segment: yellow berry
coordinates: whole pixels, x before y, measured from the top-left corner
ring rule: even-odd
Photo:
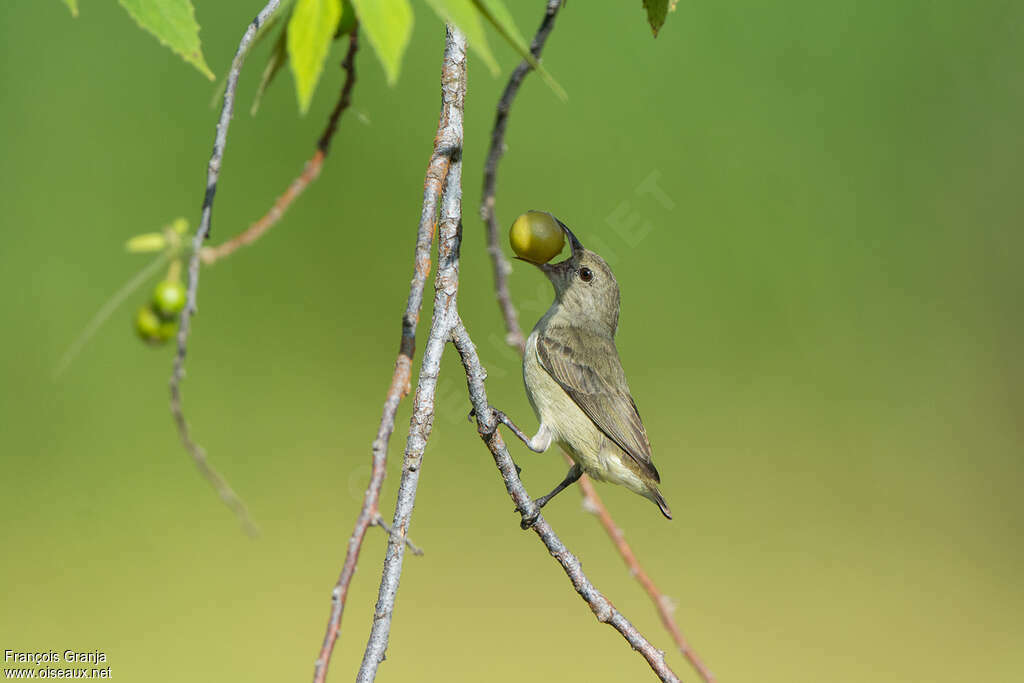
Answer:
[[[531,211],[520,215],[513,224],[510,233],[510,241],[513,251],[521,258],[537,264],[547,263],[562,251],[565,240],[563,230],[551,215],[545,212]]]

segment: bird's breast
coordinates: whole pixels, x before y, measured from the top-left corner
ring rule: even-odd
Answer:
[[[536,329],[527,340],[523,363],[523,374],[528,398],[540,422],[550,430],[555,440],[565,446],[586,470],[591,461],[598,457],[602,449],[604,436],[592,421],[552,377],[542,365],[537,354],[537,343],[538,333]]]

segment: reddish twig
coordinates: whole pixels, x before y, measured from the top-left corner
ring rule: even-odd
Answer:
[[[498,166],[505,150],[504,138],[511,106],[525,77],[532,69],[524,60],[514,70],[498,103],[484,175],[484,184],[480,213],[487,226],[487,249],[492,261],[496,296],[506,327],[506,341],[522,355],[525,351],[525,339],[508,286],[508,274],[511,268],[501,246],[499,228],[495,212]],[[714,677],[690,646],[673,618],[667,597],[662,593],[640,564],[588,477],[584,475],[579,482],[586,507],[595,513],[633,575],[649,595],[662,622],[673,638],[680,651],[706,683],[714,683]],[[562,4],[561,0],[547,0],[544,17],[531,43],[531,53],[538,59],[553,28],[556,15]],[[567,453],[563,455],[569,464],[573,462]]]
[[[259,239],[279,221],[290,206],[320,174],[325,156],[324,152],[318,149],[306,163],[303,172],[295,178],[283,194],[278,197],[268,212],[258,220],[254,222],[245,230],[222,244],[212,247],[204,247],[201,251],[201,257],[204,265],[211,265],[221,259],[231,255],[240,248],[251,244]]]
[[[708,683],[712,683],[716,680],[713,674],[704,664],[685,638],[672,616],[673,608],[667,596],[662,593],[640,564],[622,532],[599,497],[592,482],[589,477],[582,477],[579,482],[586,507],[595,513],[629,569],[630,573],[642,586],[654,604],[664,626],[669,632],[680,651],[702,679]],[[571,458],[566,457],[571,463]]]
[[[372,448],[372,472],[361,509],[349,541],[343,567],[331,595],[331,610],[322,646],[315,666],[314,683],[322,683],[325,679],[335,643],[339,635],[341,622],[350,584],[354,574],[367,529],[379,518],[378,502],[386,470],[387,448],[394,429],[395,416],[399,403],[410,391],[411,367],[416,345],[415,335],[423,299],[424,288],[431,266],[430,250],[435,230],[435,222],[443,183],[447,176],[451,158],[446,147],[444,131],[449,126],[443,108],[433,150],[425,175],[422,208],[418,226],[414,262],[414,272],[405,311],[403,315],[400,346],[378,429]]]
[[[214,247],[205,247],[200,251],[203,264],[210,265],[225,257],[229,256],[241,247],[249,245],[258,240],[280,220],[290,206],[320,174],[339,120],[343,112],[348,108],[352,89],[356,81],[355,56],[358,49],[357,27],[349,35],[348,51],[341,65],[346,75],[337,101],[330,115],[325,129],[317,143],[317,148],[313,155],[306,163],[302,172],[276,200],[268,212],[245,230],[226,242]]]

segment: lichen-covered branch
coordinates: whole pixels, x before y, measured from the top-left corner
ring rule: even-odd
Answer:
[[[417,385],[391,534],[389,538],[372,628],[357,679],[361,683],[373,681],[386,651],[405,549],[405,540],[409,530],[424,452],[433,426],[434,401],[442,354],[457,315],[456,298],[458,285],[459,245],[461,221],[461,158],[463,135],[463,108],[466,85],[465,37],[456,29],[448,25],[441,79],[442,91],[441,120],[448,124],[439,128],[434,147],[443,151],[450,160],[442,197],[438,233],[438,268],[435,280],[434,312]]]
[[[387,452],[399,403],[410,391],[411,368],[416,346],[416,331],[423,300],[424,289],[431,265],[431,249],[442,188],[449,171],[451,159],[450,141],[454,136],[448,108],[442,106],[434,147],[426,170],[421,214],[419,219],[414,257],[414,271],[403,319],[399,350],[375,440],[372,445],[372,471],[361,508],[348,543],[346,555],[339,578],[331,594],[331,609],[326,631],[314,671],[314,683],[322,683],[325,679],[335,643],[340,633],[340,626],[350,586],[368,528],[380,517],[378,507],[381,489],[386,472]],[[392,526],[389,537],[396,534]]]
[[[185,373],[185,361],[192,316],[196,313],[200,266],[200,252],[211,230],[212,209],[232,115],[238,82],[246,54],[259,29],[278,9],[281,0],[269,0],[249,25],[243,35],[228,72],[222,106],[216,129],[212,154],[208,164],[207,181],[202,207],[200,224],[193,239],[189,262],[186,304],[181,314],[177,340],[177,347],[172,374],[169,383],[171,410],[182,442],[201,474],[215,489],[220,497],[235,513],[248,533],[254,535],[259,532],[250,517],[244,504],[225,480],[209,463],[204,449],[194,441],[182,409],[181,386]]]
[[[286,190],[260,219],[251,224],[247,229],[222,244],[212,247],[204,246],[200,253],[203,264],[210,265],[232,254],[240,248],[251,244],[259,239],[281,219],[290,206],[320,174],[339,120],[342,114],[349,106],[351,99],[351,92],[356,80],[355,57],[358,47],[357,26],[349,35],[349,46],[341,67],[345,72],[345,78],[337,101],[329,117],[324,131],[317,144],[317,148],[312,157],[307,161],[301,174],[295,178]]]

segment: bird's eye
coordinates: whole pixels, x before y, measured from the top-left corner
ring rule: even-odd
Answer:
[[[586,267],[579,268],[578,274],[580,278],[583,282],[590,282],[593,278],[593,273],[590,269]]]

